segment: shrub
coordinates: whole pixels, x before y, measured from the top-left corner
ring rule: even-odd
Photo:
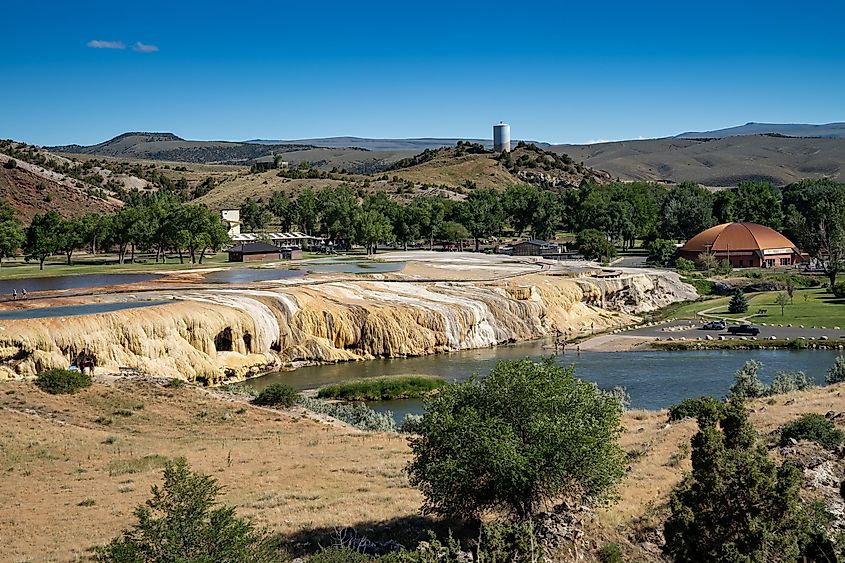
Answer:
[[[759,379],[759,369],[763,366],[760,362],[753,360],[749,360],[744,365],[735,375],[735,383],[730,389],[729,396],[741,398],[756,398],[763,397],[769,394],[769,390],[765,384]]]
[[[253,387],[245,383],[234,383],[232,384],[228,384],[223,387],[223,390],[229,393],[242,396],[251,399],[258,397],[258,391]]]
[[[845,381],[845,358],[838,356],[833,365],[827,372],[826,377],[826,383],[831,384],[839,383]]]
[[[617,249],[611,242],[607,240],[607,236],[601,231],[594,229],[587,229],[578,233],[576,239],[576,244],[584,258],[588,260],[602,260],[607,259],[608,261],[617,256]]]
[[[34,383],[42,390],[51,394],[71,394],[88,387],[92,386],[92,379],[89,375],[85,374],[80,371],[74,371],[63,369],[49,369],[38,374]]]
[[[602,392],[593,384],[574,378],[572,368],[562,368],[549,357],[539,364],[529,360],[499,362],[487,378],[448,385],[439,392],[426,398],[420,433],[408,439],[414,456],[407,468],[411,484],[419,488],[425,498],[423,511],[458,518],[476,518],[489,511],[503,510],[524,521],[534,514],[544,501],[564,495],[582,495],[598,502],[606,500],[624,473],[625,454],[619,446],[621,407],[617,399]]]
[[[731,274],[733,270],[732,266],[729,261],[725,260],[720,260],[716,265],[714,269],[715,274],[720,275],[727,275]]]
[[[665,265],[672,259],[677,249],[675,243],[669,240],[661,239],[658,238],[650,242],[647,247],[648,255],[647,262],[652,264]]]
[[[185,383],[186,383],[185,380],[178,378],[172,378],[167,382],[167,387],[172,388],[180,388],[184,387]]]
[[[601,563],[624,563],[624,556],[621,547],[615,543],[606,543],[599,551],[598,558]]]
[[[689,273],[695,271],[695,262],[684,258],[678,258],[675,262],[675,267],[679,272]]]
[[[134,510],[137,523],[107,545],[97,549],[95,560],[106,563],[133,563],[141,561],[159,563],[178,561],[234,561],[250,563],[268,563],[280,560],[280,554],[264,532],[257,530],[251,522],[236,517],[233,507],[218,506],[216,500],[222,489],[215,479],[206,475],[191,472],[184,460],[165,464],[163,487],[152,486],[152,497]]]
[[[734,314],[738,314],[745,313],[748,309],[748,301],[741,289],[735,292],[728,306],[729,313]]]
[[[305,408],[313,412],[330,416],[361,430],[376,432],[396,432],[396,425],[391,412],[377,412],[363,403],[345,404],[332,403],[318,399],[307,397],[301,397],[299,403]]]
[[[265,406],[269,406],[285,408],[289,408],[296,404],[300,397],[299,393],[291,386],[284,384],[273,384],[262,390],[252,401],[255,405]]]
[[[324,399],[338,399],[350,401],[385,400],[416,398],[423,396],[445,385],[445,381],[440,378],[427,376],[406,376],[394,377],[386,376],[346,382],[325,386],[319,389],[317,396]]]
[[[798,440],[806,440],[814,442],[827,449],[831,450],[839,446],[843,440],[843,433],[829,420],[822,415],[812,413],[802,415],[801,417],[785,425],[781,431],[781,446],[789,445],[791,439]]]
[[[410,414],[406,414],[406,415],[399,427],[400,432],[408,434],[417,434],[421,431],[422,415]]]
[[[840,282],[832,285],[831,291],[835,297],[840,298],[845,298],[845,282]]]
[[[318,552],[307,558],[307,563],[369,563],[372,559],[368,556],[348,548],[336,547],[329,547]]]
[[[774,395],[803,390],[811,388],[815,386],[805,373],[801,371],[795,372],[778,372],[769,389],[768,395]]]
[[[700,295],[710,295],[716,292],[716,283],[710,280],[698,277],[680,277],[682,282],[692,285]]]
[[[17,163],[15,159],[9,159],[4,165],[5,168],[10,169],[14,169],[17,167]]]
[[[669,421],[678,421],[687,418],[699,419],[702,416],[712,416],[719,420],[724,413],[724,403],[709,395],[685,399],[680,403],[670,407],[668,417]]]
[[[669,505],[671,513],[664,526],[665,543],[663,551],[677,563],[690,563],[704,561],[738,562],[765,561],[796,561],[808,546],[814,527],[808,514],[800,503],[801,472],[789,462],[778,466],[769,458],[765,445],[759,445],[742,399],[734,397],[726,405],[724,418],[720,421],[705,419],[699,420],[699,432],[692,438],[692,472],[672,491]]]

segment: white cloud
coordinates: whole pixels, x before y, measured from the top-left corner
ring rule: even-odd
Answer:
[[[151,45],[145,44],[139,41],[134,44],[132,48],[135,52],[144,53],[148,53],[155,52],[159,51],[159,47],[155,45]]]
[[[92,40],[88,42],[87,41],[86,46],[90,48],[101,49],[124,49],[126,48],[125,44],[121,41],[110,41],[96,40]]]

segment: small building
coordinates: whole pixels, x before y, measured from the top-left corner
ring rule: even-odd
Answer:
[[[221,217],[226,226],[229,237],[232,238],[241,234],[241,228],[240,213],[238,209],[225,209],[221,211]]]
[[[276,159],[276,156],[272,155],[256,158],[254,161],[254,165],[256,169],[261,170],[268,170],[278,168],[285,168],[288,166],[288,162]]]
[[[270,260],[278,260],[282,259],[282,250],[278,247],[274,245],[262,242],[253,242],[251,243],[243,243],[235,245],[227,250],[229,262],[256,262]]]
[[[678,256],[694,261],[702,254],[713,254],[716,259],[728,261],[734,268],[754,267],[761,268],[786,267],[798,264],[802,261],[802,256],[794,243],[780,233],[768,227],[754,223],[741,222],[723,224],[707,229],[693,237],[679,249]]]
[[[556,244],[541,240],[531,239],[511,245],[511,256],[541,256],[545,254],[555,254],[558,252],[558,248]]]
[[[240,233],[236,235],[230,236],[233,243],[243,243],[264,241],[268,241],[279,247],[284,247],[295,246],[301,248],[308,248],[313,246],[317,246],[323,243],[324,239],[299,232],[271,232],[267,233]]]

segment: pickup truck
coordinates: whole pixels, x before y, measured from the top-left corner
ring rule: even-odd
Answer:
[[[758,327],[748,324],[741,325],[736,325],[727,327],[727,332],[733,335],[746,335],[757,336],[760,331]]]

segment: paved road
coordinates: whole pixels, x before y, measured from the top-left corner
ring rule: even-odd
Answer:
[[[703,323],[694,321],[692,325],[688,321],[675,321],[651,327],[646,327],[624,332],[625,335],[638,336],[659,337],[663,339],[670,337],[677,339],[684,337],[688,339],[697,338],[705,338],[708,334],[714,337],[721,336],[739,338],[739,336],[733,336],[725,331],[705,330],[700,329]],[[812,328],[764,326],[754,323],[761,330],[758,339],[766,339],[772,336],[781,339],[813,338],[818,339],[822,336],[826,336],[831,339],[845,339],[845,330],[842,326],[838,331],[834,327],[818,328]],[[677,330],[686,326],[687,330]]]

